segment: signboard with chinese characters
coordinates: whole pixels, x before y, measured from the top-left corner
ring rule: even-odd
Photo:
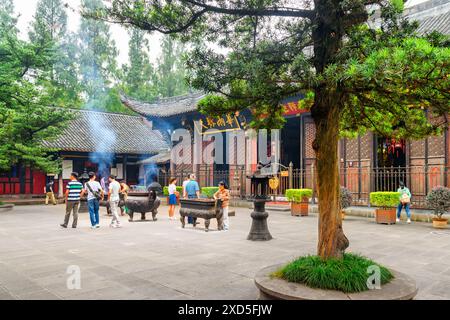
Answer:
[[[221,116],[205,116],[194,122],[195,127],[198,133],[203,135],[220,133],[225,132],[231,131],[244,130],[247,125],[247,121],[245,115],[240,115],[229,114]]]
[[[292,116],[297,115],[308,112],[309,111],[305,109],[301,109],[300,110],[298,101],[292,101],[294,102],[290,102],[286,103],[283,105],[285,110],[283,115],[286,116]]]

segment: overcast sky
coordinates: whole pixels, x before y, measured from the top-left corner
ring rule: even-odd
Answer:
[[[38,0],[14,0],[16,14],[20,14],[18,25],[22,37],[27,39],[28,35],[29,25],[33,18]],[[128,62],[128,41],[129,37],[125,29],[118,25],[111,24],[111,32],[119,50],[118,62],[121,64]],[[80,5],[80,0],[67,0],[63,2],[68,4],[70,9],[67,11],[69,30],[75,32],[79,28],[80,17],[78,12]],[[160,53],[159,39],[162,36],[156,33],[149,36],[151,52],[150,51],[151,60],[154,62]],[[405,6],[409,6],[424,2],[429,0],[409,0]]]

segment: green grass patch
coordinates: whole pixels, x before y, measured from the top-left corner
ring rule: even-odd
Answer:
[[[0,200],[0,205],[4,205],[5,204],[1,201]]]
[[[335,290],[347,293],[351,293],[360,292],[368,290],[367,281],[374,271],[368,273],[368,268],[374,265],[380,267],[382,285],[388,283],[394,278],[391,272],[386,268],[378,264],[371,260],[356,254],[346,253],[342,259],[333,259],[323,260],[317,256],[307,256],[298,258],[282,268],[271,274],[271,276],[283,279],[291,282],[300,283],[312,288],[317,288],[329,290]]]

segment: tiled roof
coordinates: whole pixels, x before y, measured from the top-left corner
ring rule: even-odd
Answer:
[[[444,34],[449,35],[450,35],[450,11],[447,12],[436,16],[434,16],[428,17],[421,21],[419,21],[420,25],[418,31],[418,32],[422,34],[427,33],[433,31],[437,31]]]
[[[144,160],[137,162],[137,164],[161,164],[165,163],[170,162],[171,158],[171,152],[169,151],[164,151],[160,153]]]
[[[205,95],[204,93],[199,92],[195,93],[189,94],[186,95],[168,98],[163,98],[153,103],[149,103],[136,100],[128,97],[124,95],[121,95],[121,99],[122,103],[132,110],[144,116],[149,117],[168,117],[190,112],[197,110],[197,104]]]
[[[62,151],[93,152],[140,154],[156,154],[163,150],[168,150],[169,145],[160,131],[154,130],[144,123],[144,119],[138,116],[82,110],[71,110],[76,114],[75,119],[69,121],[67,126],[55,140],[44,142],[44,146],[51,148],[56,148]]]

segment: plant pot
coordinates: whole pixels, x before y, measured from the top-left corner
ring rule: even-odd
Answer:
[[[294,216],[308,216],[308,210],[309,206],[308,202],[291,202],[291,215]]]
[[[376,222],[380,224],[395,224],[396,222],[396,209],[394,208],[389,208],[385,209],[384,208],[380,209],[376,209]]]
[[[345,211],[343,210],[341,210],[341,220],[345,220]]]
[[[432,219],[433,223],[433,227],[439,229],[446,229],[448,225],[448,219],[442,218],[434,218]]]

